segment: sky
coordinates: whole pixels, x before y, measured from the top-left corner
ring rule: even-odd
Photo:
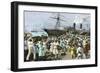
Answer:
[[[51,18],[53,17],[57,17],[58,12],[46,12],[32,11],[24,11],[24,23],[25,31],[31,31],[36,30],[40,31],[44,28],[54,28],[56,24],[56,21],[58,20]],[[91,20],[90,22],[91,15],[90,14],[80,13],[66,13],[68,12],[63,13],[65,12],[61,13],[60,11],[60,19],[64,20],[65,21],[60,21],[60,26],[63,27],[72,27],[74,22],[75,24],[76,22],[76,28],[79,28],[80,23],[84,24],[83,25],[84,30],[85,29],[89,29],[90,27],[91,22],[90,24]]]

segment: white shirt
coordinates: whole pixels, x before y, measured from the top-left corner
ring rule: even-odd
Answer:
[[[78,52],[83,53],[83,48],[82,47],[78,47],[77,49],[77,53],[80,53]]]

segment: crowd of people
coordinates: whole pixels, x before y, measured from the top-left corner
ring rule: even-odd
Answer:
[[[32,54],[33,56],[32,61],[37,61],[35,60],[39,61],[52,60],[59,60],[60,58],[60,61],[63,57],[64,56],[69,54],[72,60],[73,59],[86,59],[90,58],[90,37],[88,35],[84,35],[74,34],[69,33],[59,36],[54,36],[40,37],[40,39],[36,40],[38,39],[34,38],[30,35],[31,36],[26,36],[25,39],[25,44],[24,44],[27,51],[27,56],[26,54],[25,59],[26,61],[30,60],[30,55]],[[67,56],[66,59],[67,61]]]

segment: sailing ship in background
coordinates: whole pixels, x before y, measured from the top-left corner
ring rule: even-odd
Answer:
[[[62,26],[61,27],[61,22],[65,22],[67,25],[67,21],[61,18],[65,16],[61,15],[61,13],[57,13],[55,17],[49,17],[56,20],[56,23],[54,24],[56,24],[54,28],[44,28],[45,31],[50,35],[55,36],[59,36],[65,34],[67,34],[67,31],[70,30],[71,31],[72,29],[73,32],[77,31],[81,33],[89,33],[90,32],[90,28],[89,25],[91,24],[87,23],[88,21],[88,17],[82,18],[80,18],[80,19],[76,17],[73,23],[73,26],[64,26],[66,27]],[[85,24],[85,28],[84,26]]]

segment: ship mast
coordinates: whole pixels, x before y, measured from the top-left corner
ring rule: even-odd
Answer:
[[[56,23],[55,27],[56,29],[62,26],[60,26],[60,21],[64,21],[66,20],[62,20],[61,17],[60,12],[59,14],[58,12],[56,17],[51,17],[52,19],[56,19]]]

